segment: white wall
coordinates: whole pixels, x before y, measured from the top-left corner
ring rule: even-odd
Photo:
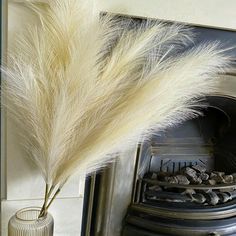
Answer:
[[[232,30],[236,30],[236,1],[234,0],[167,0],[94,0],[97,10],[102,11],[107,11],[126,15],[146,17],[161,19],[166,20],[184,22],[189,24],[207,26],[228,29]],[[47,2],[50,0],[29,0],[35,2]],[[14,2],[23,2],[26,0],[8,0]]]
[[[135,16],[148,17],[174,21],[184,22],[196,25],[205,25],[220,28],[224,28],[236,30],[236,0],[230,0],[227,1],[221,0],[143,0],[95,0],[97,11],[107,11]],[[2,161],[5,162],[4,169],[1,173],[4,180],[2,189],[7,189],[3,195],[2,208],[2,236],[7,236],[6,228],[9,217],[17,210],[26,206],[37,205],[41,205],[42,200],[39,200],[43,193],[43,184],[42,180],[38,174],[36,168],[32,165],[24,158],[24,154],[19,146],[18,141],[14,132],[14,127],[6,118],[3,122],[6,129],[3,133],[2,138],[6,145],[5,149],[1,150],[2,154]],[[55,219],[55,236],[75,236],[79,235],[81,223],[81,218],[83,198],[83,180],[82,182],[76,176],[70,183],[52,207],[51,211]],[[14,34],[17,33],[17,29],[21,29],[28,20],[35,20],[28,11],[26,12],[21,3],[17,4],[10,3],[9,8],[9,33],[8,37],[9,47],[11,47]],[[17,0],[16,2],[22,2],[22,0]],[[235,89],[231,91],[234,93]]]

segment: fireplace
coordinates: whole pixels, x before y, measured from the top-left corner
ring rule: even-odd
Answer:
[[[106,168],[90,176],[86,179],[82,228],[82,236],[142,236],[177,235],[236,235],[236,184],[236,105],[236,73],[234,65],[226,74],[222,75],[222,83],[215,95],[207,98],[208,106],[203,111],[203,116],[187,121],[179,126],[155,135],[148,141],[143,142],[129,152],[120,154],[120,158]],[[216,40],[224,42],[225,47],[235,45],[236,39],[236,32],[200,27],[193,27],[196,34],[196,44],[203,42]],[[231,53],[235,56],[235,48]],[[141,19],[136,19],[138,24]]]
[[[236,137],[236,101],[234,98],[221,96],[212,96],[207,99],[208,107],[203,110],[203,116],[185,122],[177,127],[168,130],[160,134],[153,136],[149,141],[143,142],[140,146],[140,152],[138,153],[135,171],[134,191],[133,200],[128,209],[122,236],[141,235],[148,235],[152,236],[157,235],[236,235],[236,149],[235,145]]]

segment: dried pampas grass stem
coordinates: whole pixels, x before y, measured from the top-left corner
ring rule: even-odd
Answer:
[[[197,108],[199,99],[214,92],[218,82],[217,75],[226,65],[228,59],[216,43],[210,43],[198,46],[193,46],[193,37],[191,32],[187,27],[176,24],[172,25],[150,21],[136,24],[131,20],[122,21],[116,17],[105,15],[99,19],[97,15],[92,13],[89,2],[74,0],[50,0],[47,9],[41,9],[33,5],[28,6],[39,16],[40,24],[29,24],[28,29],[18,37],[15,52],[10,55],[9,66],[3,69],[8,76],[4,81],[4,86],[8,102],[7,106],[20,128],[24,147],[28,152],[31,159],[36,163],[46,182],[45,201],[40,215],[46,214],[48,208],[69,178],[77,171],[90,173],[106,165],[116,153],[127,150],[137,143],[140,137],[146,138],[155,130],[159,131],[200,114]],[[185,47],[192,48],[183,53]]]

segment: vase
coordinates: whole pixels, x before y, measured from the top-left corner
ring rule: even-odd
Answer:
[[[54,221],[52,215],[49,213],[45,216],[38,218],[40,212],[40,208],[36,207],[28,207],[30,208],[26,208],[19,210],[14,216],[13,215],[9,221],[8,228],[8,236],[53,236]]]

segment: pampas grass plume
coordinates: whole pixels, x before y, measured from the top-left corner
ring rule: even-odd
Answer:
[[[51,0],[46,10],[34,5],[29,6],[38,16],[40,20],[40,25],[29,24],[28,28],[18,37],[15,52],[10,54],[8,66],[3,69],[7,77],[4,81],[5,94],[8,100],[8,108],[20,128],[24,147],[30,157],[38,166],[47,185],[45,197],[44,212],[46,212],[48,199],[54,190],[57,194],[72,174],[78,171],[90,173],[102,167],[112,159],[113,154],[129,149],[141,138],[147,138],[154,131],[161,131],[167,128],[199,114],[197,108],[199,99],[214,92],[218,84],[218,74],[228,64],[228,59],[217,43],[210,43],[198,46],[193,46],[184,53],[183,48],[193,45],[193,35],[187,27],[176,24],[170,25],[158,22],[146,21],[137,25],[131,20],[122,21],[117,17],[107,14],[100,17],[93,15],[88,3],[76,0]]]

